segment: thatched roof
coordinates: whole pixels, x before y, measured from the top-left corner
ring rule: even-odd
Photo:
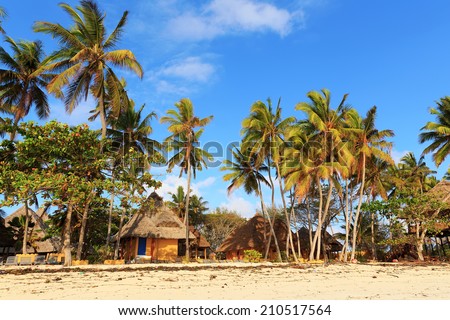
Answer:
[[[40,207],[37,212],[28,207],[28,211],[30,218],[30,222],[34,223],[33,232],[33,237],[40,239],[44,238],[46,235],[47,226],[44,222],[49,219],[45,207]],[[38,240],[33,242],[33,247],[28,247],[27,250],[29,252],[46,253],[51,252],[57,252],[60,244],[58,239],[48,239],[44,240]],[[26,212],[25,206],[22,206],[4,219],[4,223],[5,227],[10,227],[10,223],[14,218],[18,217],[25,216]]]
[[[438,199],[442,199],[442,201],[444,201],[448,204],[450,204],[450,181],[444,180],[442,180],[431,189],[428,193],[434,196]]]
[[[449,205],[450,205],[450,181],[443,180],[432,188],[428,193],[437,199],[442,201]],[[446,236],[450,236],[450,223],[448,223],[448,218],[441,222],[437,222],[434,227],[436,230],[440,230],[440,234]],[[440,211],[440,216],[449,215],[450,213],[450,208],[446,208]]]
[[[255,215],[255,216],[242,225],[236,228],[223,242],[216,251],[219,252],[223,252],[239,250],[253,249],[262,252],[265,250],[266,243],[265,239],[268,239],[270,232],[270,227],[268,222],[265,218],[258,214]],[[280,248],[284,248],[286,245],[287,236],[288,229],[286,225],[282,220],[276,219],[274,229]],[[275,245],[273,239],[271,242],[271,249],[275,250]]]
[[[186,228],[173,211],[166,206],[160,196],[153,192],[147,199],[142,206],[123,227],[121,238],[141,237],[146,238],[177,239],[185,239],[186,235]],[[195,237],[190,231],[189,236],[190,239],[194,239]],[[116,242],[117,235],[115,235],[112,240]]]
[[[190,226],[190,232],[192,232],[196,238],[196,244],[197,248],[210,248],[211,245],[210,244],[204,236],[197,230],[192,226]]]

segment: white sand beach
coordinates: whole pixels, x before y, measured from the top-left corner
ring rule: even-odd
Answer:
[[[97,299],[194,300],[221,299],[239,300],[252,299],[340,299],[450,299],[450,264],[423,265],[417,264],[356,264],[304,265],[252,264],[243,263],[201,264],[194,263],[189,265],[177,264],[163,264],[108,266],[101,265],[64,268],[60,266],[36,266],[31,269],[23,267],[0,267],[0,279],[2,286],[0,290],[0,299],[58,299],[92,300]]]

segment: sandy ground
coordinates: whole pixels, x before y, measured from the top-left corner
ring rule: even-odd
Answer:
[[[348,264],[314,265],[298,265],[230,263],[209,265],[193,263],[188,265],[170,264],[119,266],[91,266],[64,268],[59,266],[13,267],[0,267],[0,299],[62,299],[91,300],[98,299],[193,300],[222,299],[238,300],[253,299],[263,300],[276,299],[288,300],[297,299],[450,299],[450,264],[421,265],[380,264],[376,265]]]

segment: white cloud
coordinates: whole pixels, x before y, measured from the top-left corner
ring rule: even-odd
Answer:
[[[219,207],[223,207],[232,210],[236,211],[244,217],[250,218],[254,216],[256,212],[257,208],[256,210],[255,204],[247,200],[242,197],[236,196],[232,194],[228,197],[227,202],[222,202],[219,206]]]
[[[157,74],[164,76],[175,77],[190,81],[203,82],[207,82],[215,72],[215,68],[212,64],[205,62],[199,57],[188,57],[181,60],[171,62],[166,66],[161,69]]]
[[[291,32],[295,24],[303,21],[304,17],[303,11],[299,10],[291,12],[283,8],[279,8],[272,4],[255,0],[213,0],[202,8],[185,12],[178,16],[171,18],[167,25],[167,33],[173,38],[184,40],[210,40],[216,37],[232,33],[267,32],[274,32],[281,36],[285,36]]]
[[[57,100],[54,102],[52,104],[51,114],[48,120],[54,120],[61,121],[73,126],[86,123],[93,129],[98,129],[101,127],[99,118],[92,122],[87,119],[92,115],[91,110],[95,109],[95,102],[90,96],[86,101],[82,100],[76,108],[70,113],[67,112],[63,103]]]
[[[170,174],[165,177],[165,179],[161,181],[163,185],[155,191],[166,200],[171,200],[171,193],[176,193],[176,191],[179,186],[183,187],[183,189],[186,193],[187,181],[185,176],[179,177],[178,175]],[[213,177],[209,177],[203,180],[195,181],[191,180],[191,184],[190,188],[192,192],[191,191],[191,195],[202,196],[201,189],[208,187],[214,184],[217,178]]]
[[[207,57],[192,56],[181,58],[173,59],[157,70],[153,72],[149,72],[150,76],[149,80],[154,83],[157,92],[163,94],[176,94],[182,96],[188,95],[194,91],[195,91],[198,86],[212,83],[217,68],[210,62],[205,60],[212,57],[205,56]]]

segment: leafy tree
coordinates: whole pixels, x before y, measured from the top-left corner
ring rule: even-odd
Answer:
[[[143,73],[142,68],[131,51],[123,49],[114,49],[119,41],[127,21],[128,11],[125,11],[112,33],[107,36],[105,25],[105,14],[100,10],[95,1],[89,0],[81,0],[80,5],[74,8],[64,2],[59,5],[72,19],[73,25],[67,29],[58,23],[42,22],[35,22],[34,31],[48,34],[58,39],[61,47],[46,59],[45,70],[61,71],[48,85],[48,91],[58,97],[63,97],[62,89],[65,89],[64,100],[68,112],[72,112],[82,98],[86,99],[90,91],[97,102],[102,128],[102,138],[106,138],[107,128],[107,112],[105,102],[106,84],[108,84],[110,100],[110,106],[114,114],[119,115],[123,93],[123,87],[112,67],[124,68],[135,73],[142,79]]]
[[[0,188],[6,191],[7,197],[5,202],[20,199],[30,199],[26,197],[41,192],[44,198],[51,201],[53,205],[66,208],[66,214],[63,231],[63,249],[66,258],[65,265],[71,265],[71,251],[72,217],[74,210],[77,206],[86,206],[87,200],[95,188],[107,189],[109,181],[104,179],[99,173],[105,168],[107,156],[101,152],[96,132],[89,130],[87,125],[73,127],[53,121],[43,126],[39,126],[32,122],[20,124],[17,131],[24,139],[16,143],[16,162],[3,161],[0,174],[9,179],[0,179],[3,183]]]
[[[53,75],[45,73],[43,69],[43,60],[44,55],[43,46],[40,41],[23,41],[15,42],[11,37],[6,37],[5,42],[9,44],[13,53],[11,56],[3,47],[0,47],[0,63],[4,65],[4,69],[0,69],[0,90],[2,93],[0,99],[0,106],[1,110],[14,115],[14,126],[28,114],[32,106],[34,105],[39,118],[42,119],[48,117],[50,110],[46,94],[45,89]],[[13,140],[15,136],[15,128],[13,127],[10,133],[10,139]]]
[[[198,146],[200,137],[203,132],[203,127],[211,122],[213,115],[202,119],[194,115],[194,108],[192,103],[187,97],[174,104],[178,110],[171,109],[167,111],[167,115],[161,118],[161,123],[169,123],[168,131],[172,134],[165,140],[168,150],[175,150],[175,154],[168,161],[168,168],[169,172],[173,169],[175,165],[180,165],[180,177],[184,171],[187,175],[187,191],[185,209],[186,241],[186,260],[189,260],[189,224],[188,215],[190,195],[191,173],[196,177],[196,171],[201,169],[207,166],[206,159],[212,160],[212,156],[207,152]],[[201,129],[196,131],[197,127]]]
[[[212,249],[216,250],[221,244],[235,228],[245,223],[245,219],[238,214],[237,212],[222,208],[217,208],[210,213],[205,215],[205,219],[204,224],[201,230],[210,244]]]

